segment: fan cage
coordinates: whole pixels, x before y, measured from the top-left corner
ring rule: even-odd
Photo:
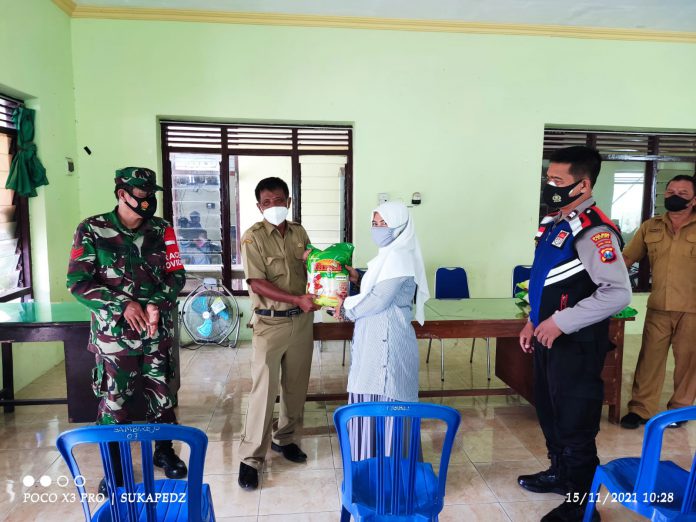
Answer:
[[[184,301],[180,314],[180,323],[195,345],[214,344],[232,348],[236,347],[239,338],[240,316],[238,304],[233,294],[218,280],[211,278],[200,279],[194,276],[199,282],[198,286],[190,293]]]

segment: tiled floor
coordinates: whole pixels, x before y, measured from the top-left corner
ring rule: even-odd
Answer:
[[[331,415],[340,403],[308,402],[305,409],[305,430],[300,444],[310,458],[305,465],[293,464],[269,452],[258,491],[242,491],[237,484],[238,461],[237,446],[245,418],[250,381],[249,366],[251,351],[249,343],[243,343],[238,350],[204,347],[196,351],[182,351],[183,388],[179,391],[179,422],[201,428],[209,437],[205,479],[211,486],[217,520],[241,522],[253,521],[316,522],[339,520],[339,491],[342,475],[340,458]],[[478,520],[485,521],[536,521],[563,499],[555,494],[538,495],[525,491],[516,484],[517,475],[547,468],[546,451],[533,408],[517,396],[441,399],[441,403],[450,405],[461,411],[462,421],[451,460],[445,508],[440,519],[444,521]],[[68,472],[54,445],[57,434],[76,425],[68,424],[65,406],[18,407],[14,414],[0,415],[0,521],[70,521],[83,519],[79,506],[70,500],[71,489],[55,484],[56,478]],[[473,366],[469,364],[470,340],[446,342],[446,388],[487,387],[483,342],[476,347]],[[347,367],[341,366],[342,343],[335,342],[315,350],[309,393],[345,391]],[[606,422],[606,409],[597,443],[602,462],[616,457],[640,455],[643,430],[627,431]],[[665,443],[670,458],[687,467],[696,449],[696,422],[668,433]],[[23,390],[20,396],[64,396],[64,370],[61,364]],[[433,362],[424,364],[426,344],[422,344],[421,388],[437,389],[443,386],[439,378],[439,346],[434,345]],[[624,413],[640,340],[638,336],[627,336],[623,381]],[[96,454],[85,454],[88,488],[94,491],[100,472]],[[640,520],[615,504],[601,508],[603,520]],[[426,430],[423,435],[424,456],[437,452],[438,436]],[[49,476],[55,482],[49,486],[25,486],[22,479],[28,475],[35,477]],[[666,381],[663,405],[671,392],[671,363]],[[502,385],[495,377],[489,386]]]

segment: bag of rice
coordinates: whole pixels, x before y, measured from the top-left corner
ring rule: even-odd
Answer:
[[[307,293],[317,295],[313,302],[319,306],[332,307],[338,304],[338,296],[347,296],[349,288],[349,274],[344,265],[351,265],[354,245],[350,243],[336,243],[324,250],[319,250],[312,246],[308,245],[311,250],[306,260],[308,273]]]

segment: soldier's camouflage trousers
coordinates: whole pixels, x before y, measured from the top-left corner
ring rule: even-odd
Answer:
[[[173,409],[174,405],[168,382],[170,373],[170,343],[162,343],[142,342],[143,355],[118,355],[96,354],[96,366],[93,372],[93,389],[96,395],[101,398],[98,408],[97,424],[123,424],[131,421],[128,411],[128,401],[133,397],[135,381],[138,375],[142,375],[142,388],[146,403],[146,422],[151,423],[176,423],[176,417]]]

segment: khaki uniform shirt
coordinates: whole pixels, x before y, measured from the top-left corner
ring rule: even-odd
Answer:
[[[652,277],[652,290],[647,303],[648,307],[657,310],[696,313],[696,211],[686,223],[674,234],[671,222],[667,215],[657,216],[644,222],[623,252],[625,257],[633,261],[639,261],[647,254],[650,262]]]
[[[303,260],[303,255],[309,242],[308,236],[305,230],[301,225],[286,221],[286,230],[284,238],[275,226],[264,220],[255,224],[244,233],[241,243],[241,249],[244,271],[247,282],[252,279],[265,279],[280,289],[292,295],[302,295],[306,293],[307,275],[306,266]],[[254,293],[250,287],[249,292],[251,300],[252,310],[263,309],[282,311],[294,308],[291,304],[273,300]]]

